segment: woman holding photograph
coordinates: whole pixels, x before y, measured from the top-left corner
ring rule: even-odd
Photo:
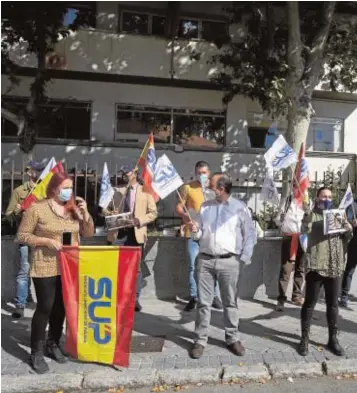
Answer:
[[[37,300],[37,306],[31,324],[31,366],[39,375],[48,372],[49,368],[44,358],[44,346],[47,356],[60,363],[67,362],[59,346],[59,342],[62,335],[65,313],[62,295],[62,286],[58,256],[58,252],[62,247],[62,239],[64,233],[70,233],[72,245],[79,245],[79,235],[89,237],[94,236],[94,224],[92,218],[88,212],[86,202],[81,198],[73,198],[73,183],[69,176],[63,173],[55,173],[47,186],[47,198],[37,203],[32,204],[25,212],[18,230],[17,242],[31,246],[31,267],[30,274],[33,279]],[[49,324],[48,341],[44,344],[47,324]]]
[[[329,333],[328,349],[337,356],[344,356],[344,351],[337,339],[338,300],[341,286],[341,281],[345,265],[345,247],[351,236],[352,232],[352,228],[346,219],[344,225],[343,232],[337,233],[330,235],[324,235],[323,211],[332,209],[333,205],[332,198],[332,193],[329,188],[323,187],[317,191],[316,201],[314,209],[310,211],[309,207],[305,206],[305,214],[302,221],[302,228],[301,232],[308,234],[308,247],[306,255],[307,261],[306,288],[305,300],[301,312],[301,324],[302,336],[298,349],[299,355],[306,356],[308,353],[308,346],[310,327],[314,308],[318,300],[321,286],[324,286],[326,303],[326,310]]]

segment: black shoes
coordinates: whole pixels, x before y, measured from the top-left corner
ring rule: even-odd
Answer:
[[[33,347],[31,351],[30,362],[30,364],[34,371],[38,374],[44,374],[48,372],[49,368],[44,358],[43,346],[43,342],[39,340]]]
[[[327,347],[331,352],[337,356],[343,356],[345,355],[345,351],[344,350],[339,343],[336,334],[330,336],[327,346]]]
[[[196,308],[197,303],[197,299],[192,297],[191,297],[187,305],[185,306],[184,311],[191,311]]]
[[[212,306],[214,309],[221,310],[223,309],[223,306],[221,301],[218,296],[215,296],[213,301]]]
[[[194,359],[199,359],[202,355],[205,348],[201,345],[197,343],[194,343],[190,351],[190,357]]]
[[[46,344],[45,352],[48,357],[52,359],[61,364],[67,363],[68,359],[65,355],[64,355],[59,347],[56,343],[56,342],[50,339],[49,339]]]
[[[309,351],[308,348],[309,339],[308,336],[304,336],[306,337],[302,337],[300,342],[298,346],[298,350],[299,355],[303,356],[307,356]]]
[[[285,302],[282,300],[278,300],[278,302],[276,306],[275,310],[279,312],[283,312],[284,310]]]
[[[15,319],[20,319],[24,317],[24,315],[25,307],[21,307],[17,306],[15,310],[12,314],[12,317]]]
[[[136,300],[135,305],[135,312],[140,312],[142,309],[142,307],[139,301],[140,300]]]

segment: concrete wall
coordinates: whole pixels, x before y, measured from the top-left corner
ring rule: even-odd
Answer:
[[[188,272],[185,245],[185,240],[181,238],[171,238],[149,238],[146,248],[142,270],[144,278],[144,285],[142,294],[143,298],[175,299],[177,295],[180,298],[188,296]],[[254,298],[263,299],[269,297],[275,298],[277,294],[277,285],[280,266],[280,254],[281,242],[279,238],[259,239],[253,255],[252,264],[245,268],[240,281],[240,298]],[[2,265],[1,270],[2,300],[12,300],[14,296],[16,270],[17,272],[17,249],[11,237],[3,237],[1,242],[2,250]],[[357,297],[357,274],[353,280],[351,294]],[[102,238],[97,238],[94,243],[99,244],[104,242]],[[290,284],[289,293],[292,289]],[[93,239],[89,242],[93,244]]]

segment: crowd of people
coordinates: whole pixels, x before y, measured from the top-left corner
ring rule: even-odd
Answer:
[[[244,266],[251,263],[255,244],[262,235],[262,230],[252,212],[243,202],[232,196],[232,181],[229,175],[218,171],[212,175],[207,161],[199,161],[195,166],[196,179],[183,186],[180,191],[181,198],[175,209],[183,223],[183,234],[187,240],[187,261],[189,268],[189,300],[185,308],[186,313],[196,309],[195,341],[190,351],[190,356],[196,359],[201,357],[207,344],[212,307],[223,311],[227,349],[236,355],[243,356],[246,350],[239,338],[238,284]],[[59,344],[62,333],[65,316],[58,253],[63,244],[63,233],[70,233],[71,245],[78,245],[81,237],[92,237],[95,231],[93,220],[88,211],[85,200],[74,196],[72,179],[65,173],[55,173],[47,186],[47,198],[30,206],[25,212],[20,207],[36,183],[43,169],[37,162],[31,162],[25,169],[30,180],[14,190],[5,216],[18,224],[16,241],[19,245],[20,263],[17,278],[14,318],[22,318],[29,298],[29,275],[33,281],[36,293],[37,303],[31,326],[31,365],[36,372],[43,373],[49,371],[44,356],[48,356],[61,363],[68,361]],[[344,232],[331,235],[323,235],[323,211],[332,208],[332,194],[330,188],[322,187],[317,191],[314,208],[304,204],[304,215],[301,225],[301,232],[308,235],[308,248],[304,251],[300,245],[295,260],[290,257],[291,236],[283,236],[281,255],[281,269],[278,285],[277,311],[283,312],[287,296],[287,289],[291,273],[294,269],[294,280],[292,302],[301,307],[301,341],[297,350],[303,357],[308,354],[309,332],[313,313],[322,285],[325,290],[327,317],[329,332],[328,348],[335,354],[341,356],[344,352],[337,339],[339,297],[341,306],[348,307],[348,295],[357,258],[357,221],[351,211],[347,212],[349,220],[345,224]],[[139,182],[135,165],[128,165],[123,170],[127,185],[116,189],[111,204],[101,212],[105,216],[130,212],[134,216],[129,226],[108,232],[107,244],[144,247],[147,239],[147,225],[157,218],[157,209],[155,201],[151,194],[145,192]],[[135,310],[141,312],[140,296],[142,284],[141,268],[138,269]],[[276,223],[283,223],[286,206],[276,218]],[[347,249],[347,266],[344,260]],[[303,293],[304,281],[306,286],[304,298]],[[46,339],[47,323],[49,331]]]

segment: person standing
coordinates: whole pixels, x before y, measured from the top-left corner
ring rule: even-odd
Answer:
[[[47,186],[47,198],[31,205],[25,212],[18,231],[16,241],[21,244],[25,244],[31,247],[31,275],[36,290],[37,304],[31,325],[31,367],[39,374],[44,374],[50,370],[44,358],[44,345],[45,347],[46,355],[59,363],[65,363],[67,359],[62,352],[59,345],[63,330],[65,315],[62,292],[61,274],[58,257],[58,252],[62,247],[62,239],[64,231],[71,233],[71,244],[75,246],[79,244],[79,236],[90,237],[94,235],[94,223],[88,211],[86,202],[81,198],[77,197],[75,202],[73,195],[73,182],[67,174],[60,172],[53,175]],[[49,323],[49,331],[47,340],[45,345],[46,328]]]
[[[196,307],[197,301],[197,285],[195,276],[196,270],[196,263],[199,250],[199,245],[197,241],[192,239],[189,226],[191,220],[186,210],[191,211],[193,216],[197,215],[203,202],[207,199],[209,193],[207,189],[209,184],[210,169],[208,163],[204,161],[198,161],[195,166],[195,172],[196,180],[193,181],[183,186],[180,191],[182,200],[179,201],[176,207],[176,212],[182,219],[185,226],[184,231],[184,235],[187,239],[187,251],[189,262],[189,294],[190,298],[188,303],[185,308],[185,311],[191,311]],[[212,306],[217,309],[222,309],[222,303],[218,295],[218,285],[216,288],[216,295],[213,300]]]
[[[338,326],[338,302],[341,286],[341,281],[345,265],[345,250],[346,242],[352,237],[352,227],[347,220],[344,224],[344,228],[345,232],[328,235],[324,235],[323,214],[323,210],[329,210],[333,208],[332,193],[330,189],[322,186],[317,192],[315,206],[312,212],[305,206],[305,212],[302,222],[301,232],[308,234],[307,265],[308,272],[306,276],[306,294],[304,303],[301,310],[301,340],[298,347],[298,353],[303,356],[308,355],[308,349],[309,335],[313,311],[318,300],[322,285],[325,291],[326,308],[329,336],[327,347],[331,352],[338,356],[344,356],[344,351],[337,340]]]
[[[215,194],[215,199],[202,203],[198,217],[198,223],[191,223],[192,238],[199,241],[198,272],[198,301],[195,332],[197,336],[189,355],[195,359],[200,358],[207,343],[211,316],[211,306],[214,295],[214,287],[218,281],[223,305],[223,313],[225,328],[225,338],[228,349],[235,355],[243,356],[245,352],[244,346],[239,340],[238,327],[239,319],[238,304],[238,280],[243,266],[250,264],[254,246],[257,242],[255,229],[248,209],[245,204],[231,196],[232,183],[228,175],[217,173],[211,177],[210,186]]]
[[[340,307],[348,308],[348,297],[352,282],[353,275],[355,271],[357,264],[357,221],[354,217],[354,213],[351,205],[347,210],[347,215],[349,220],[352,224],[353,228],[353,237],[348,245],[347,258],[347,262],[342,282],[341,298],[340,303]],[[357,211],[357,202],[355,199],[354,204],[354,211]]]
[[[24,201],[34,188],[39,177],[44,168],[41,164],[35,161],[30,161],[28,165],[25,168],[25,172],[29,179],[29,180],[13,190],[10,201],[5,213],[5,218],[17,227],[19,226],[23,213],[21,206]],[[15,310],[12,315],[13,318],[18,319],[22,318],[24,316],[24,312],[27,302],[32,301],[30,286],[31,281],[29,275],[30,266],[29,261],[29,247],[25,244],[19,244],[19,254],[20,258],[19,269],[16,278],[16,285]]]
[[[302,306],[304,299],[302,295],[302,290],[304,282],[305,271],[304,270],[304,253],[299,242],[295,260],[291,260],[290,254],[292,239],[291,235],[283,233],[283,236],[281,250],[281,266],[279,275],[278,288],[279,295],[277,301],[276,311],[283,311],[287,297],[287,289],[289,284],[292,271],[294,270],[292,296],[291,302],[298,306]],[[288,198],[284,212],[280,212],[277,218],[274,219],[278,227],[283,228],[285,216],[291,202],[291,198]]]
[[[135,165],[126,165],[123,169],[124,176],[128,183],[128,187],[123,187],[116,189],[113,197],[113,201],[109,204],[108,208],[102,211],[104,216],[128,212],[132,212],[134,217],[129,227],[119,229],[118,231],[109,231],[107,238],[108,244],[127,246],[140,246],[143,254],[144,245],[147,239],[147,225],[155,220],[157,216],[157,209],[155,201],[152,195],[143,191],[143,187],[138,182],[138,176],[135,170]],[[135,311],[139,312],[143,309],[139,301],[142,285],[142,275],[140,264],[137,279],[137,291],[136,296]]]

